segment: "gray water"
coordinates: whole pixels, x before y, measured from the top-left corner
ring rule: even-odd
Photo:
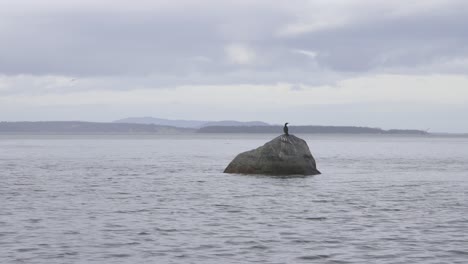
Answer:
[[[298,135],[306,139],[323,174],[311,177],[284,178],[261,176],[226,175],[221,172],[237,153],[254,148],[271,139],[276,135],[183,135],[175,136],[0,136],[0,263],[287,263],[468,263],[468,138],[364,136],[340,136]]]

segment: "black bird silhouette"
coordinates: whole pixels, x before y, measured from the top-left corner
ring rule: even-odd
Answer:
[[[288,129],[287,125],[289,124],[287,123],[286,122],[283,128],[283,130],[286,136],[289,136]]]

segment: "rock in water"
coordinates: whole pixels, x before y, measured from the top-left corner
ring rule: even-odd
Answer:
[[[253,174],[280,175],[315,175],[320,174],[316,167],[316,163],[310,151],[306,141],[293,135],[281,135],[262,146],[256,149],[239,154],[227,167],[223,173]]]

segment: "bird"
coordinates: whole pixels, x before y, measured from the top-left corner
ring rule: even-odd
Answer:
[[[288,129],[287,125],[289,124],[287,123],[286,122],[283,128],[283,130],[286,136],[289,136]]]

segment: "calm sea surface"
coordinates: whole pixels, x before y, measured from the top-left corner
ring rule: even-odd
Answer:
[[[468,138],[298,135],[306,140],[323,174],[311,177],[282,178],[223,174],[223,170],[236,154],[260,146],[277,135],[182,135],[178,136],[0,136],[0,263],[129,263],[405,263],[468,263]]]

